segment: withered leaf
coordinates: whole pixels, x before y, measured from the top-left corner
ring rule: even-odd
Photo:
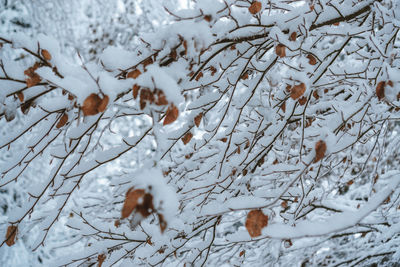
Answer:
[[[200,71],[196,77],[195,80],[198,81],[199,81],[199,79],[203,77],[203,73]]]
[[[181,138],[183,139],[181,139],[184,144],[185,145],[190,142],[191,138],[192,140],[193,134],[191,132],[187,132],[189,133],[186,133],[184,137]]]
[[[194,118],[194,122],[197,127],[199,127],[200,124],[203,116],[203,113],[202,112],[200,113]]]
[[[19,92],[18,91],[17,96],[20,101],[20,102],[24,102],[24,96],[23,92]]]
[[[243,80],[247,80],[249,77],[249,75],[247,71],[245,73],[244,72],[240,78]]]
[[[144,68],[149,65],[153,64],[153,59],[150,57],[146,59],[143,63]]]
[[[84,116],[96,115],[98,112],[97,108],[101,101],[100,97],[96,94],[92,93],[92,94],[88,96],[85,100],[83,104],[82,109]]]
[[[51,55],[48,51],[48,50],[43,49],[42,51],[41,49],[41,53],[44,59],[47,61],[51,60],[52,56]]]
[[[106,258],[107,257],[103,254],[99,254],[97,258],[98,259],[98,263],[97,267],[101,267]]]
[[[27,87],[31,87],[37,85],[41,80],[40,76],[34,72],[39,67],[39,63],[37,61],[33,66],[24,71],[24,74],[29,77],[25,79],[26,81]]]
[[[314,65],[317,64],[317,60],[316,59],[313,55],[309,54],[307,56],[308,60],[309,58],[309,63],[310,65]]]
[[[146,218],[147,217],[154,211],[153,201],[153,197],[151,194],[147,193],[143,196],[143,201],[142,203],[137,205],[136,209],[142,216]]]
[[[283,102],[281,106],[280,107],[283,112],[286,112],[286,102]]]
[[[18,227],[13,225],[9,225],[11,226],[8,226],[6,234],[6,244],[9,246],[11,246],[15,244],[16,234],[17,236]]]
[[[319,99],[319,95],[317,90],[314,90],[312,95],[314,95],[312,96],[316,99]]]
[[[128,190],[124,203],[121,214],[121,218],[123,219],[129,217],[129,216],[137,206],[138,204],[138,200],[144,196],[145,195],[145,191],[142,189],[134,189],[132,188]]]
[[[210,66],[211,76],[214,76],[217,71],[217,70],[214,66]]]
[[[266,227],[268,224],[268,216],[264,214],[261,210],[253,210],[248,213],[247,218],[245,224],[245,226],[250,236],[253,238],[261,235],[262,228]]]
[[[385,96],[385,81],[380,81],[382,82],[379,82],[376,88],[376,94],[379,100],[382,100]]]
[[[301,83],[301,84],[293,86],[291,90],[291,91],[290,95],[292,99],[296,100],[297,99],[304,94],[304,93],[306,89],[306,87],[304,83]]]
[[[315,144],[316,157],[315,155],[315,157],[314,162],[317,162],[322,159],[325,155],[325,153],[327,149],[326,143],[324,141],[320,140]]]
[[[185,39],[183,42],[184,51],[184,55],[188,55],[187,54],[188,49],[187,42]]]
[[[166,114],[163,124],[164,125],[170,124],[174,122],[177,118],[179,114],[178,108],[173,104],[170,105],[172,106],[169,106],[167,111]]]
[[[210,15],[205,15],[204,18],[204,20],[208,21],[206,22],[211,22],[212,18],[212,16]]]
[[[289,38],[290,41],[296,41],[297,37],[297,32],[292,32]]]
[[[101,99],[99,95],[93,93],[87,97],[84,102],[82,106],[82,110],[85,117],[86,116],[95,115],[105,110],[107,106],[109,101],[109,97],[106,95],[102,98]]]
[[[135,79],[141,75],[141,71],[137,69],[134,70],[129,72],[128,71],[127,78],[131,78]]]
[[[161,233],[163,233],[165,230],[167,226],[167,222],[164,220],[164,216],[162,214],[158,214],[158,215],[160,226]]]
[[[29,100],[21,104],[20,108],[21,108],[22,113],[26,115],[29,111],[30,107],[34,104],[34,102],[32,98],[31,100]]]
[[[298,100],[298,101],[301,106],[305,104],[306,104],[307,100],[308,99],[304,96],[302,97]]]
[[[101,100],[97,109],[98,109],[98,112],[102,112],[105,111],[105,110],[107,106],[109,101],[109,98],[106,94]]]
[[[56,128],[60,128],[64,126],[68,121],[68,115],[64,113],[61,117],[56,126]]]
[[[164,91],[158,90],[157,93],[157,101],[156,99],[155,104],[159,106],[163,105],[167,105],[168,103],[168,102],[164,93],[162,92]]]
[[[139,92],[140,86],[139,86],[136,84],[134,84],[133,87],[133,98],[136,99],[137,97]]]
[[[286,56],[286,47],[282,44],[278,44],[275,49],[275,51],[277,55],[277,56],[281,57],[281,58]]]
[[[254,15],[255,14],[259,12],[260,12],[260,11],[262,7],[262,6],[261,2],[255,1],[253,1],[248,10],[249,10],[250,13]]]

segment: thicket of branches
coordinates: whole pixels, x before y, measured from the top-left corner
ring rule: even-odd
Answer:
[[[44,34],[2,33],[0,39],[0,122],[2,134],[0,141],[0,199],[5,216],[0,217],[1,251],[26,247],[38,253],[42,263],[53,266],[111,266],[115,265],[186,266],[222,265],[287,266],[350,266],[374,264],[393,264],[399,261],[400,227],[400,173],[399,169],[400,69],[399,40],[400,2],[393,0],[372,1],[340,0],[290,1],[197,0],[190,3],[188,10],[170,4],[164,8],[171,22],[154,24],[154,32],[141,32],[138,38],[124,24],[129,25],[129,16],[122,18],[107,36],[86,43],[92,47],[83,54],[63,49],[55,39]],[[108,28],[97,21],[91,30]],[[144,21],[155,21],[150,15]]]

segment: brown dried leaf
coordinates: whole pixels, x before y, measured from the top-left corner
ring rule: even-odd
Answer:
[[[253,210],[248,213],[247,218],[245,224],[247,230],[250,236],[253,238],[261,235],[261,229],[268,225],[268,216],[264,214],[261,210]]]
[[[289,38],[290,41],[296,41],[297,37],[297,32],[292,32]]]
[[[203,77],[203,73],[200,71],[196,77],[195,80],[198,81],[199,81],[199,79]]]
[[[162,92],[164,91],[159,90],[156,92],[157,96],[157,101],[156,99],[155,104],[159,106],[163,105],[167,105],[168,103],[168,102],[164,93]]]
[[[204,18],[204,20],[208,21],[206,22],[211,22],[212,18],[212,16],[210,15],[205,15]]]
[[[315,157],[314,162],[317,162],[322,159],[325,155],[325,153],[327,149],[326,143],[324,141],[320,140],[315,144],[316,157],[315,155]]]
[[[97,267],[101,267],[103,263],[106,258],[107,257],[103,254],[99,254],[97,260],[98,258],[98,263]]]
[[[245,250],[243,250],[239,253],[239,257],[241,257],[245,254]]]
[[[379,100],[382,100],[385,96],[385,81],[380,81],[382,82],[379,82],[376,88],[376,94]]]
[[[248,10],[249,10],[250,13],[254,15],[255,14],[261,11],[262,6],[261,2],[255,1],[253,1]]]
[[[286,56],[286,47],[282,44],[278,44],[275,49],[276,54],[280,57],[281,57],[281,58]]]
[[[100,97],[96,94],[92,93],[92,94],[88,96],[85,100],[83,104],[82,109],[84,116],[86,116],[95,115],[99,113],[98,111],[98,107],[101,101]]]
[[[318,100],[319,99],[319,95],[317,90],[314,90],[312,95],[313,95],[314,98]]]
[[[214,76],[217,71],[217,70],[214,66],[210,66],[211,76]]]
[[[28,88],[31,87],[32,87],[38,84],[41,80],[40,76],[36,74],[34,75],[36,76],[26,79],[26,84]]]
[[[26,115],[29,111],[30,107],[33,106],[34,102],[32,98],[31,100],[29,100],[21,104],[20,108],[21,108],[22,113]],[[7,117],[7,112],[6,115]]]
[[[307,56],[308,60],[309,58],[309,63],[310,65],[314,65],[317,64],[317,61],[313,55],[309,54]]]
[[[245,149],[249,148],[250,146],[250,142],[248,139],[244,148]]]
[[[39,63],[36,62],[33,66],[24,71],[24,74],[29,77],[25,79],[26,81],[27,87],[31,87],[37,85],[41,80],[40,76],[34,72],[39,67]]]
[[[150,57],[146,59],[143,63],[144,68],[146,68],[146,66],[153,64],[153,59]]]
[[[48,51],[48,50],[43,49],[42,51],[41,49],[41,53],[44,59],[47,61],[51,60],[52,56],[51,55]]]
[[[142,98],[141,97],[139,103],[140,101],[140,109],[143,110],[146,106],[146,101]]]
[[[169,106],[167,111],[166,114],[163,124],[164,125],[170,124],[174,122],[177,118],[179,114],[179,112],[177,108],[174,104],[171,104],[171,106]]]
[[[13,225],[9,225],[11,226],[8,226],[6,234],[6,244],[9,246],[11,246],[15,244],[16,234],[17,236],[18,227]]]
[[[56,126],[56,128],[60,128],[64,126],[68,121],[68,116],[67,114],[63,114],[58,122]]]
[[[136,99],[138,95],[140,87],[141,86],[139,86],[136,84],[134,84],[133,89],[133,98]]]
[[[283,102],[281,106],[280,107],[283,112],[286,112],[286,102]]]
[[[191,132],[187,132],[189,133],[186,133],[184,137],[181,138],[183,139],[181,139],[184,144],[185,145],[190,142],[191,138],[192,140],[193,134]]]
[[[298,100],[298,101],[301,106],[305,104],[306,104],[307,100],[308,99],[304,96],[302,97]]]
[[[163,233],[165,230],[167,226],[167,222],[165,221],[163,216],[162,214],[158,214],[158,215],[160,226],[161,233]]]
[[[98,109],[98,112],[104,112],[109,102],[109,97],[106,95],[105,94],[103,99],[101,99],[101,100],[97,109]]]
[[[86,116],[95,115],[101,112],[105,111],[109,101],[109,97],[105,94],[104,98],[101,98],[96,94],[93,93],[87,97],[84,102],[82,106],[82,110],[85,117]]]
[[[184,55],[188,55],[187,54],[188,49],[187,42],[185,39],[183,42],[184,51]]]
[[[136,69],[132,71],[131,71],[127,74],[127,78],[131,78],[135,79],[141,75],[141,71],[137,69]]]
[[[145,195],[145,191],[142,189],[137,189],[135,190],[132,188],[128,190],[124,203],[121,214],[121,218],[123,219],[129,217],[129,216],[138,205],[138,200],[144,196]]]
[[[20,102],[24,102],[24,96],[23,92],[19,92],[18,91],[17,96],[20,101]]]
[[[137,211],[144,217],[146,218],[147,217],[154,211],[154,208],[152,200],[153,200],[153,196],[151,194],[147,193],[143,196],[143,202],[136,207]]]
[[[304,94],[304,93],[306,89],[305,85],[306,84],[302,83],[301,84],[293,86],[291,90],[291,91],[290,95],[292,99],[296,100],[297,99]]]
[[[305,128],[307,128],[311,126],[313,121],[316,119],[314,118],[307,118],[307,119],[306,123]]]
[[[194,122],[197,127],[199,127],[200,124],[203,116],[203,113],[199,113],[194,119]]]
[[[242,80],[247,80],[249,76],[247,72],[245,72],[241,77]]]

